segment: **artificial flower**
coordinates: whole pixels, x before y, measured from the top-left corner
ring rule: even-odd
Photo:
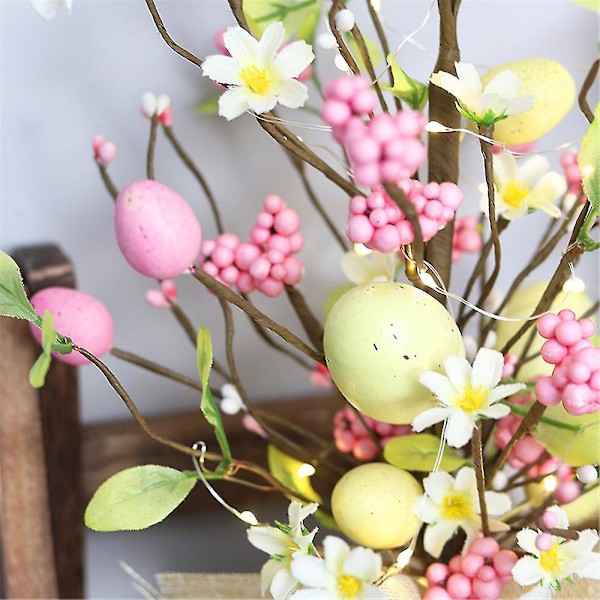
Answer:
[[[235,415],[241,410],[246,411],[247,409],[235,385],[226,382],[221,388],[221,398],[220,407],[223,413],[230,415]]]
[[[517,533],[517,544],[529,554],[520,559],[512,569],[513,580],[524,587],[534,584],[539,584],[521,597],[525,599],[544,598],[551,598],[554,591],[560,591],[564,579],[572,583],[571,576],[576,575],[582,578],[600,579],[600,554],[592,552],[600,539],[596,531],[590,529],[579,532],[579,538],[575,540],[566,540],[562,537],[553,535],[550,547],[541,551],[536,543],[541,532],[526,528]],[[568,529],[568,522],[565,511],[556,506],[548,510],[553,511],[559,518],[558,529]]]
[[[259,42],[246,31],[239,27],[228,28],[223,37],[223,42],[230,56],[214,55],[207,57],[202,66],[203,75],[218,83],[229,87],[219,98],[219,114],[230,121],[249,110],[259,114],[272,110],[278,103],[290,108],[297,108],[303,106],[308,96],[307,87],[296,79],[315,58],[310,45],[303,41],[296,41],[279,50],[285,40],[285,31],[282,22],[272,22],[265,30]]]
[[[519,166],[513,156],[505,153],[494,155],[494,175],[496,214],[507,220],[519,219],[530,211],[540,209],[555,219],[561,216],[561,209],[554,204],[555,200],[564,194],[567,188],[566,182],[563,176],[556,172],[548,172],[549,164],[547,159],[539,155],[535,155],[529,158]],[[487,194],[481,199],[481,209],[487,213],[488,209]]]
[[[431,371],[423,373],[419,380],[426,387],[433,392],[441,405],[427,410],[415,417],[412,422],[413,429],[418,432],[440,421],[448,419],[445,431],[445,439],[450,446],[459,448],[468,443],[478,420],[483,418],[498,419],[507,415],[510,411],[509,407],[497,402],[526,388],[522,383],[498,385],[501,379],[504,363],[503,355],[499,352],[488,348],[481,348],[476,355],[472,368],[465,358],[458,355],[452,355],[443,362],[447,376]]]
[[[447,91],[455,97],[457,110],[468,119],[484,126],[489,126],[511,115],[524,112],[533,106],[534,97],[530,95],[518,96],[521,83],[519,76],[512,71],[508,70],[503,71],[494,77],[484,88],[480,78],[473,65],[461,62],[454,62],[457,76],[441,71],[431,74],[430,82]]]
[[[34,9],[41,17],[47,21],[54,19],[54,18],[62,6],[65,6],[69,14],[71,14],[73,0],[31,0],[31,3]]]
[[[303,520],[317,510],[318,505],[314,503],[303,505],[292,500],[288,508],[288,524],[278,523],[278,527],[260,525],[250,527],[247,533],[248,539],[252,545],[266,553],[271,557],[263,567],[261,571],[261,592],[263,596],[268,587],[275,600],[287,598],[297,586],[297,580],[290,570],[292,558],[296,556],[314,554],[313,539],[318,529],[314,529],[310,532],[304,527]]]
[[[305,588],[295,592],[291,597],[294,600],[302,600],[369,599],[386,599],[386,594],[380,589],[372,584],[380,574],[382,563],[381,556],[370,549],[362,547],[350,548],[346,542],[336,536],[327,536],[324,541],[324,557],[295,555],[292,561],[291,569],[294,576]]]
[[[476,536],[481,529],[480,509],[474,468],[464,467],[459,470],[454,479],[449,473],[442,471],[429,475],[423,482],[425,495],[416,500],[415,510],[421,520],[428,524],[424,536],[424,549],[435,558],[439,557],[445,544],[460,527],[467,533],[467,546]],[[510,510],[511,502],[507,494],[490,491],[485,491],[485,498],[489,516],[501,515]],[[497,531],[505,529],[504,524],[490,519],[490,529]]]
[[[375,281],[393,281],[398,264],[398,260],[395,253],[384,253],[373,251],[366,254],[358,253],[354,251],[349,251],[343,255],[340,263],[343,272],[349,281],[357,285],[361,285]]]

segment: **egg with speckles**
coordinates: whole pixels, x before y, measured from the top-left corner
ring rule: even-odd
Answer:
[[[50,287],[42,290],[33,295],[30,300],[33,307],[41,317],[47,309],[54,317],[54,327],[57,332],[72,339],[75,344],[86,349],[99,358],[113,347],[114,326],[113,321],[109,312],[101,302],[93,297],[78,290],[61,287]],[[75,351],[65,355],[54,352],[53,357],[60,361],[76,366],[89,364],[88,360]],[[34,338],[41,344],[41,330],[33,325],[30,326]]]
[[[124,188],[118,195],[115,206],[114,223],[118,246],[128,263],[137,271],[147,276],[157,279],[167,279],[180,275],[193,265],[200,252],[202,238],[200,225],[194,213],[186,201],[170,188],[158,182],[150,180],[141,180],[133,183]]]
[[[414,511],[415,500],[423,494],[423,488],[414,477],[406,471],[385,463],[369,463],[357,467],[346,473],[337,483],[333,491],[331,502],[333,516],[341,531],[356,543],[378,550],[398,547],[408,542],[417,532],[421,524]]]
[[[573,105],[576,91],[575,83],[569,72],[559,63],[550,59],[528,58],[502,64],[487,72],[481,79],[484,86],[503,70],[514,71],[521,79],[520,95],[532,94],[535,98],[533,106],[525,112],[510,116],[495,125],[494,137],[497,141],[511,146],[524,144],[535,141],[553,129],[565,116]]]
[[[426,370],[444,373],[443,362],[450,355],[466,356],[461,334],[454,320],[443,306],[428,294],[413,286],[394,282],[375,282],[353,288],[338,299],[332,308],[325,323],[324,344],[326,362],[334,383],[350,404],[368,416],[388,423],[409,424],[417,414],[435,406],[433,394],[419,382],[419,378]]]

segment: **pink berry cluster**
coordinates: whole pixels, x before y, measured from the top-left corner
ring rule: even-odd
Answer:
[[[492,600],[499,598],[506,583],[512,580],[511,571],[517,561],[517,555],[512,551],[500,549],[498,544],[493,538],[485,537],[476,540],[471,544],[468,553],[456,555],[450,559],[448,565],[439,562],[431,564],[426,571],[426,578],[430,586],[424,594],[423,599],[430,600],[481,599]]]
[[[556,366],[552,375],[540,378],[536,384],[535,390],[537,398],[541,403],[547,406],[555,405],[562,401],[565,410],[571,414],[578,415],[593,413],[600,409],[600,349],[593,346],[589,339],[596,332],[592,319],[577,319],[571,310],[562,310],[558,314],[548,313],[539,318],[537,322],[537,332],[547,340],[542,347],[541,354],[545,361]]]
[[[165,308],[177,303],[177,288],[176,284],[173,280],[167,279],[160,282],[159,289],[151,289],[146,292],[145,297],[149,305],[155,308]]]
[[[96,135],[93,139],[92,143],[94,159],[100,167],[107,167],[115,157],[117,152],[116,146],[113,142],[106,140],[102,135]]]
[[[229,233],[222,234],[215,240],[205,240],[202,245],[203,270],[229,287],[234,285],[243,293],[249,293],[257,289],[269,297],[276,297],[283,291],[286,284],[295,285],[302,279],[304,271],[303,263],[293,256],[303,248],[303,238],[300,232],[300,216],[292,209],[288,208],[284,201],[278,195],[270,195],[265,198],[262,211],[258,214],[255,224],[250,231],[250,242],[241,242],[237,236]]]
[[[477,253],[481,251],[483,245],[482,238],[478,221],[475,216],[467,216],[462,218],[458,217],[455,219],[452,254],[452,260],[455,262],[459,261],[464,253]]]
[[[393,252],[403,245],[410,244],[414,239],[414,229],[401,210],[385,192],[382,188],[378,188],[367,197],[355,196],[350,203],[350,216],[348,220],[346,231],[348,238],[355,243],[361,243],[372,249],[385,253]],[[424,241],[428,241],[453,218],[456,210],[462,202],[462,194],[458,186],[449,182],[439,183],[431,182],[424,185],[417,180],[405,179],[399,184],[410,202],[415,206]]]
[[[376,97],[367,78],[359,76],[351,77],[343,76],[330,81],[326,86],[324,91],[325,101],[321,115],[324,121],[332,127],[334,139],[345,145],[353,166],[354,179],[357,183],[371,188],[384,182],[395,183],[399,180],[410,177],[416,172],[426,156],[426,149],[419,137],[424,131],[427,120],[422,113],[406,110],[401,111],[394,116],[384,113],[373,116],[367,123],[361,118],[373,112],[376,104]]]
[[[567,190],[567,194],[573,194],[576,199],[582,192],[582,177],[578,163],[578,154],[573,151],[566,151],[561,156],[560,161],[563,168],[566,181],[568,186]],[[585,202],[586,198],[584,195],[581,202]]]
[[[334,424],[334,438],[336,446],[343,453],[352,453],[356,459],[363,461],[370,461],[376,459],[378,452],[378,447],[353,409],[348,406],[335,413],[333,420]],[[410,425],[394,425],[378,421],[363,414],[364,421],[379,438],[382,446],[395,437],[412,434],[412,429]]]

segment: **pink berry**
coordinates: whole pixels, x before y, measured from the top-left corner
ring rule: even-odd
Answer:
[[[495,539],[488,537],[483,537],[475,540],[472,544],[469,551],[474,554],[478,554],[486,558],[492,558],[499,550],[498,544]]]
[[[491,566],[487,565],[483,565],[479,570],[477,574],[477,579],[486,582],[490,582],[495,579],[497,575],[495,569]]]
[[[224,246],[217,246],[213,252],[211,256],[212,262],[220,268],[224,268],[229,266],[233,263],[234,259],[234,252],[230,249]]]
[[[239,270],[235,266],[231,265],[221,270],[220,275],[224,282],[230,285],[232,285],[236,283],[238,279],[239,275]]]
[[[479,569],[483,566],[484,562],[484,557],[478,554],[470,553],[464,556],[463,556],[461,564],[462,568],[462,572],[467,576],[472,578],[478,573]]]
[[[535,394],[539,402],[547,406],[552,406],[558,404],[561,400],[562,396],[560,391],[553,386],[552,377],[543,377],[536,383],[535,390]]]
[[[571,382],[578,384],[584,383],[588,381],[591,375],[591,372],[588,366],[584,363],[579,361],[575,361],[570,364],[568,368],[568,376]]]
[[[451,573],[458,573],[462,572],[462,556],[460,555],[454,555],[450,560],[448,564]]]
[[[348,152],[352,160],[361,165],[375,162],[379,160],[381,156],[381,152],[380,143],[373,137],[368,136],[359,141],[352,144],[348,144]]]
[[[570,384],[565,387],[563,394],[563,406],[570,414],[577,415],[587,414],[595,411],[599,408],[594,404],[594,395],[590,387],[584,384]]]
[[[347,103],[336,99],[328,99],[325,103],[321,112],[321,117],[325,122],[333,127],[343,127],[349,120],[352,114],[351,110]]]
[[[390,182],[395,182],[401,177],[402,173],[402,165],[399,161],[392,159],[385,159],[381,164],[381,176],[383,181]]]
[[[500,550],[493,558],[493,564],[494,568],[499,575],[504,576],[511,575],[511,571],[513,567],[517,561],[517,555],[513,552],[509,550]]]
[[[400,236],[397,229],[392,225],[388,225],[376,230],[373,235],[372,240],[373,245],[379,252],[386,253],[392,252],[400,246]]]
[[[301,251],[304,245],[304,238],[300,232],[296,232],[288,236],[290,252],[295,253]]]
[[[252,262],[249,269],[249,273],[256,279],[260,281],[266,279],[270,273],[271,265],[270,261],[264,256],[260,256]]]
[[[557,365],[561,363],[567,355],[568,351],[567,348],[558,341],[554,339],[550,339],[542,345],[541,352],[542,358],[547,362],[551,364]]]
[[[453,573],[448,579],[446,583],[446,590],[453,598],[460,599],[465,599],[469,597],[471,593],[471,582],[469,578],[462,573]]]
[[[550,510],[546,510],[541,517],[540,520],[542,526],[548,529],[553,529],[557,527],[559,523],[559,516],[555,512]]]
[[[552,536],[548,533],[541,533],[536,537],[535,544],[536,548],[541,551],[549,551],[553,544],[553,540]]]
[[[276,214],[285,207],[285,204],[280,196],[276,195],[268,195],[264,200],[263,204],[265,211],[272,214]]]
[[[588,339],[594,335],[595,331],[595,324],[590,318],[585,318],[578,321],[582,329],[582,338]]]
[[[372,210],[379,208],[385,208],[386,204],[386,200],[384,194],[380,192],[373,192],[367,199],[367,207]]]
[[[424,209],[425,215],[431,219],[438,219],[441,217],[443,210],[443,205],[438,200],[432,199],[426,204]]]
[[[422,128],[420,120],[415,112],[408,110],[402,110],[396,116],[396,124],[404,137],[417,136],[422,132]]]
[[[440,184],[439,199],[444,205],[456,211],[462,202],[463,196],[461,190],[456,184],[449,182],[444,182]]]
[[[255,225],[251,228],[250,233],[250,238],[252,242],[257,245],[264,244],[269,239],[270,233],[269,229],[263,228]]]
[[[254,282],[252,277],[249,273],[245,272],[241,272],[237,280],[236,284],[240,292],[246,294],[251,293],[255,288]]]
[[[281,211],[275,215],[273,226],[277,233],[288,236],[297,232],[300,226],[300,219],[298,214],[292,209],[288,209],[281,210]]]
[[[354,97],[351,102],[352,109],[358,114],[367,114],[373,111],[377,102],[375,93],[370,89],[359,91]]]
[[[386,113],[380,113],[372,118],[369,124],[369,131],[372,136],[380,142],[384,143],[393,139],[396,133],[396,126],[393,117]]]
[[[394,428],[392,424],[377,421],[374,426],[375,431],[378,435],[383,436],[387,436],[392,433]]]
[[[562,309],[558,314],[562,321],[567,320],[576,320],[576,316],[574,312],[572,310],[566,309]]]
[[[429,565],[426,571],[426,576],[427,580],[430,585],[434,585],[442,583],[446,580],[449,574],[449,570],[448,566],[442,563],[433,563]]]
[[[219,273],[219,269],[215,264],[210,261],[207,261],[203,263],[202,268],[206,273],[213,277],[216,277]]]
[[[362,214],[366,211],[367,207],[367,200],[362,196],[356,196],[351,199],[350,204],[350,212],[353,214]]]
[[[270,297],[276,297],[283,291],[284,287],[284,282],[276,280],[270,277],[268,277],[261,281],[259,285],[259,289],[266,295]]]
[[[582,339],[582,328],[578,321],[574,320],[566,320],[558,324],[555,331],[555,336],[558,342],[566,346],[571,346],[573,345]]]
[[[238,268],[244,270],[248,270],[253,261],[259,256],[261,252],[259,247],[253,244],[246,243],[242,243],[235,249],[235,263]]]
[[[263,211],[257,215],[256,222],[257,225],[262,228],[269,229],[273,226],[273,214]]]
[[[460,246],[462,251],[470,253],[475,253],[481,251],[483,245],[482,240],[481,234],[475,231],[469,230],[463,230],[458,235]]]
[[[346,231],[348,238],[355,243],[366,243],[370,241],[374,232],[374,227],[366,216],[362,215],[353,215],[348,221]]]
[[[301,261],[296,258],[292,257],[287,257],[283,264],[287,271],[287,275],[285,279],[284,278],[284,283],[288,285],[295,285],[300,282],[304,274],[304,267]]]
[[[368,163],[357,165],[353,172],[356,182],[360,185],[368,187],[372,187],[380,183],[380,165],[376,162]]]
[[[375,459],[378,453],[378,448],[375,442],[371,438],[367,437],[359,440],[355,442],[354,446],[352,451],[354,456],[359,460],[366,461],[371,461]]]
[[[573,479],[565,482],[561,482],[555,492],[555,496],[558,502],[562,504],[567,504],[573,501],[581,495],[581,486],[579,482]]]
[[[485,582],[479,579],[474,579],[472,586],[475,597],[479,599],[491,600],[495,600],[499,598],[502,592],[504,585],[499,578],[496,578],[491,581]]]
[[[453,600],[452,596],[443,588],[438,586],[434,586],[427,589],[423,596],[423,600]]]
[[[386,210],[382,208],[373,210],[369,216],[369,220],[371,224],[375,227],[382,227],[388,223],[388,216]]]
[[[348,453],[352,451],[353,446],[355,442],[355,436],[350,431],[346,430],[339,430],[335,432],[335,440],[336,446],[341,452]]]
[[[279,234],[274,234],[267,240],[266,245],[269,250],[276,250],[280,252],[285,255],[289,254],[293,251],[291,242],[290,238]]]
[[[219,245],[230,249],[235,250],[240,244],[240,240],[236,235],[228,233],[224,233],[219,236],[217,241]]]

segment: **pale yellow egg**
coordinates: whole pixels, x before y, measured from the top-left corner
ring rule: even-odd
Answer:
[[[394,548],[404,545],[416,534],[421,524],[415,513],[414,508],[417,498],[423,494],[423,489],[416,479],[408,472],[388,464],[380,463],[368,463],[355,468],[344,475],[335,486],[332,496],[332,509],[333,515],[341,531],[357,544],[376,549]]]
[[[354,288],[343,295],[331,309],[325,324],[324,343],[327,366],[337,387],[351,404],[368,416],[388,423],[409,424],[416,415],[434,406],[434,395],[418,381],[425,371],[443,372],[443,361],[451,354],[466,355],[459,328],[445,308],[428,294],[412,286],[395,282],[375,282]]]
[[[550,131],[560,122],[572,107],[575,97],[576,90],[574,81],[569,72],[559,63],[549,59],[530,58],[504,63],[487,72],[481,79],[484,86],[503,70],[514,71],[521,79],[520,95],[532,94],[536,97],[533,106],[524,113],[513,115],[495,124],[495,139],[502,143],[509,145],[525,144],[536,140]]]
[[[513,296],[501,314],[505,317],[527,319],[533,312],[547,286],[548,281],[539,281],[521,287]],[[564,309],[571,309],[579,319],[591,306],[591,300],[585,292],[572,291],[568,293],[562,292],[558,295],[550,310],[557,312]],[[550,375],[554,367],[539,356],[526,364],[518,372],[518,381],[527,381],[542,375]],[[511,322],[499,321],[496,332],[497,336],[495,348],[500,350],[511,337],[516,333],[523,323],[519,322]],[[529,333],[526,333],[508,352],[519,357],[529,338]],[[539,351],[546,340],[536,333],[534,340],[528,353],[532,354]]]

